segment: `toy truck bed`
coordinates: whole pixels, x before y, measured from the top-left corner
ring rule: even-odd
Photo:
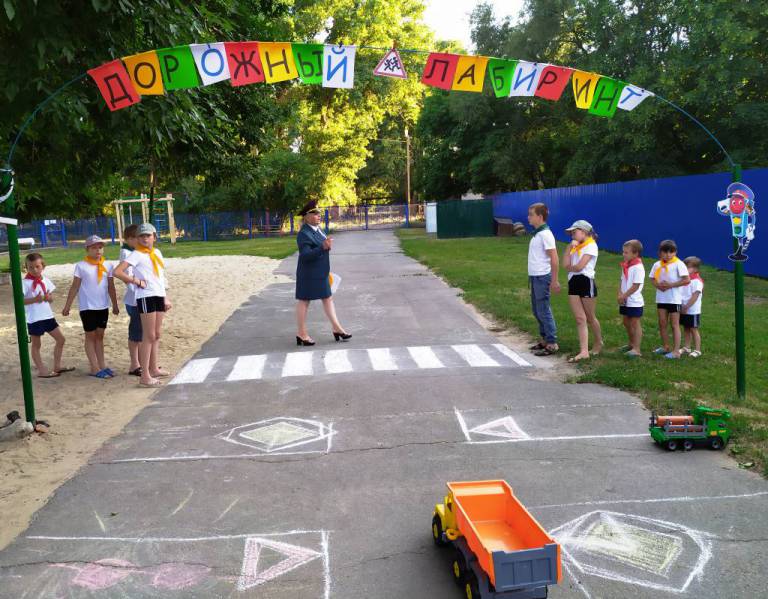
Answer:
[[[509,485],[503,480],[447,483],[454,498],[456,521],[458,529],[497,593],[535,588],[558,583],[561,579],[560,548],[517,499]]]

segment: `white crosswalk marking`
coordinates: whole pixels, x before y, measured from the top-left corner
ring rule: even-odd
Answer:
[[[177,384],[200,383],[206,379],[220,358],[203,358],[201,359],[194,359],[189,361],[169,384]]]
[[[473,344],[469,344],[465,345],[453,345],[452,347],[470,366],[477,367],[498,367],[499,363],[494,360],[477,345]]]
[[[282,370],[282,377],[301,376],[308,376],[313,374],[313,365],[312,367],[313,351],[307,352],[298,352],[288,353]]]
[[[526,367],[531,367],[531,364],[509,348],[502,344],[494,344],[494,347],[501,353],[509,358],[518,365]]]
[[[228,376],[226,381],[257,380],[262,378],[264,368],[267,356],[265,355],[249,355],[247,356],[239,356],[232,370]]]
[[[351,372],[353,369],[349,359],[347,350],[332,350],[327,352],[324,357],[324,365],[327,373],[338,373]]]
[[[443,364],[431,348],[427,346],[413,346],[408,348],[409,353],[419,368],[424,369],[444,368]]]
[[[398,370],[398,367],[392,356],[389,348],[376,348],[374,349],[368,349],[367,352],[373,369],[377,371]]]

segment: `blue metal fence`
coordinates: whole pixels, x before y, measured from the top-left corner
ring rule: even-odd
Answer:
[[[730,271],[733,266],[726,256],[733,252],[730,221],[716,212],[716,202],[725,198],[727,187],[731,180],[730,172],[713,174],[636,181],[498,194],[493,197],[495,217],[510,218],[527,224],[527,208],[531,203],[544,202],[550,209],[549,223],[557,239],[565,240],[567,236],[564,229],[577,219],[587,219],[599,235],[599,246],[619,253],[625,240],[635,238],[644,243],[646,256],[655,256],[658,243],[667,238],[677,241],[680,256],[697,255],[706,263]],[[745,264],[745,273],[768,278],[768,231],[762,232],[758,222],[756,236],[747,253],[751,257]],[[761,198],[768,200],[768,168],[743,171],[743,181],[755,191],[758,214],[762,205]]]

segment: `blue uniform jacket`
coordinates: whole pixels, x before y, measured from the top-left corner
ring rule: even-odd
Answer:
[[[315,231],[308,225],[304,223],[297,236],[297,242],[299,253],[296,276],[296,299],[305,300],[323,299],[331,296],[331,292],[329,280],[330,268],[329,252],[322,248],[324,237],[319,231]]]

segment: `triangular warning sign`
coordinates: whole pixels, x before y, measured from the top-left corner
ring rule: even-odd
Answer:
[[[398,51],[393,48],[383,57],[374,70],[374,75],[381,76],[402,78],[406,79],[407,75]]]
[[[511,416],[507,416],[478,426],[470,430],[470,433],[480,434],[509,439],[525,439],[529,437],[517,424]]]
[[[241,573],[237,583],[237,591],[242,591],[265,583],[314,560],[323,554],[311,549],[269,539],[254,537],[247,537],[245,545]],[[280,561],[268,560],[259,560],[265,548],[284,556]]]

